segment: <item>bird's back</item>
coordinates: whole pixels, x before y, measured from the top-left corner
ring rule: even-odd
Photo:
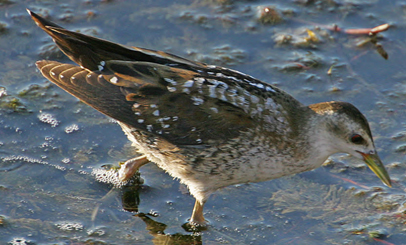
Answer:
[[[299,135],[300,129],[306,125],[306,120],[301,116],[312,110],[301,104],[291,96],[271,85],[262,82],[248,75],[228,69],[190,61],[167,53],[137,48],[129,48],[103,40],[66,30],[31,13],[36,23],[51,36],[64,53],[81,66],[49,61],[38,61],[37,65],[43,75],[53,82],[85,103],[118,121],[131,140],[143,154],[176,177],[183,179],[188,175],[202,173],[202,178],[211,172],[218,179],[218,186],[224,179],[224,186],[234,183],[263,180],[283,176],[278,169],[299,155],[296,151],[298,144],[306,144],[304,138]],[[253,171],[251,176],[245,174],[249,169],[258,168],[258,172],[267,163],[272,169],[262,171],[263,177]]]

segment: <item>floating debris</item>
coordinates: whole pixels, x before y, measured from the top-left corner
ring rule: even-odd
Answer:
[[[6,22],[0,21],[0,33],[6,32],[8,30],[9,26]]]
[[[73,124],[71,125],[66,127],[65,129],[65,133],[69,134],[79,130],[79,126],[77,124]]]
[[[263,7],[265,6],[260,6],[259,8],[258,6],[257,21],[263,24],[267,24],[274,25],[279,23],[283,21],[281,14],[275,6],[269,6]]]
[[[59,122],[52,114],[48,113],[41,113],[38,117],[40,121],[44,123],[52,125],[51,126],[51,127],[55,127],[59,125]]]
[[[349,29],[343,30],[337,27],[335,27],[334,31],[343,31],[347,34],[358,35],[372,35],[388,30],[390,26],[389,24],[384,24],[373,28],[367,28],[353,29]]]
[[[84,228],[83,224],[76,222],[63,222],[61,223],[57,223],[56,226],[59,229],[63,231],[80,231],[84,229]]]
[[[317,48],[316,44],[323,42],[322,41],[322,39],[318,36],[322,36],[317,33],[321,31],[317,29],[311,30],[307,28],[300,28],[292,32],[279,32],[275,34],[273,38],[276,45],[276,46],[289,45],[299,48]]]
[[[376,49],[376,50],[378,53],[379,54],[385,59],[387,60],[389,57],[388,53],[385,50],[381,44],[378,43],[375,45]]]
[[[24,104],[17,98],[11,96],[7,96],[6,90],[4,89],[5,90],[0,90],[0,93],[2,93],[2,98],[3,98],[0,102],[0,107],[11,109],[15,112],[29,112]]]
[[[399,132],[398,132],[392,136],[391,135],[391,139],[397,140],[402,139],[406,139],[406,131],[401,131]]]
[[[6,218],[5,217],[0,215],[0,227],[4,227],[6,224]]]
[[[65,158],[61,160],[62,163],[67,164],[71,163],[71,162],[70,158]]]
[[[5,87],[0,87],[0,98],[5,97],[3,96],[7,96],[7,92]]]
[[[28,245],[35,244],[32,241],[28,240],[24,239],[26,238],[18,237],[13,238],[10,242],[9,240],[8,245]]]
[[[48,163],[48,162],[33,158],[25,156],[16,155],[12,155],[10,156],[9,156],[1,158],[2,161],[5,162],[19,162],[36,163],[47,165]]]
[[[397,146],[395,150],[395,152],[400,153],[406,153],[406,144],[402,144],[402,145]]]

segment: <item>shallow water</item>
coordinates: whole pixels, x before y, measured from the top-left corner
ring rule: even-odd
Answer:
[[[233,1],[229,0],[193,1],[66,1],[62,3],[51,1],[17,1],[0,1],[0,158],[0,244],[158,244],[165,241],[170,244],[402,244],[406,239],[404,224],[406,220],[404,202],[406,135],[405,123],[406,79],[404,56],[406,52],[404,19],[406,8],[405,1]],[[183,186],[152,164],[143,167],[140,172],[145,184],[119,189],[98,181],[91,173],[105,165],[115,165],[133,156],[134,152],[118,125],[45,80],[34,67],[36,59],[68,60],[51,45],[51,40],[30,19],[24,8],[38,12],[66,28],[80,31],[126,45],[162,50],[191,59],[238,70],[278,86],[306,104],[333,100],[348,101],[357,106],[368,118],[375,137],[375,144],[394,182],[392,189],[386,188],[363,163],[344,155],[333,156],[326,166],[306,173],[262,183],[240,185],[226,188],[212,195],[205,207],[205,216],[211,222],[208,231],[192,234],[180,227],[190,216],[194,201]],[[371,41],[369,35],[354,35],[332,31],[333,24],[344,29],[371,28],[385,23],[391,24],[391,28]],[[264,8],[269,7],[279,13],[279,17],[259,17]],[[311,41],[312,32],[318,38]],[[389,59],[382,58],[386,51]]]

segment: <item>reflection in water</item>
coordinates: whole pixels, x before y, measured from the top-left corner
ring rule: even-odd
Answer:
[[[153,216],[152,214],[138,213],[134,215],[142,219],[145,223],[150,234],[154,236],[154,244],[202,244],[201,239],[200,230],[195,227],[191,227],[189,223],[185,223],[182,227],[188,232],[192,232],[192,234],[188,235],[181,234],[179,233],[167,235],[168,234],[163,233],[167,226],[163,223],[157,222],[151,219],[149,216]],[[122,197],[121,195],[122,205],[123,209],[130,212],[138,212],[138,207],[140,204],[140,199],[139,195],[140,191],[140,185],[130,185],[132,186],[127,186],[122,189]]]
[[[136,214],[136,216],[142,219],[145,223],[147,227],[146,227],[150,234],[154,237],[152,241],[155,245],[159,245],[163,244],[168,245],[172,244],[181,245],[197,245],[202,244],[202,239],[200,233],[194,233],[190,235],[186,235],[178,233],[174,234],[165,234],[164,231],[167,226],[164,224],[153,220],[143,213]]]
[[[124,210],[131,212],[138,212],[138,205],[140,204],[139,191],[139,185],[131,185],[133,186],[128,186],[123,188],[122,193],[121,200],[122,198],[122,206]]]

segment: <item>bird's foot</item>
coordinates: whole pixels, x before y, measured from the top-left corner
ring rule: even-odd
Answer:
[[[196,200],[192,215],[188,223],[187,223],[181,226],[187,231],[190,232],[198,232],[202,231],[207,230],[207,227],[208,223],[205,219],[203,213],[204,202]]]
[[[130,159],[123,163],[120,163],[120,168],[118,171],[118,176],[121,181],[126,181],[130,179],[138,170],[139,168],[149,162],[149,160],[144,156],[140,156],[135,158]]]
[[[208,229],[208,223],[209,222],[205,221],[202,223],[196,223],[192,221],[190,221],[188,222],[183,224],[182,227],[185,231],[190,232],[200,232],[204,231]]]

